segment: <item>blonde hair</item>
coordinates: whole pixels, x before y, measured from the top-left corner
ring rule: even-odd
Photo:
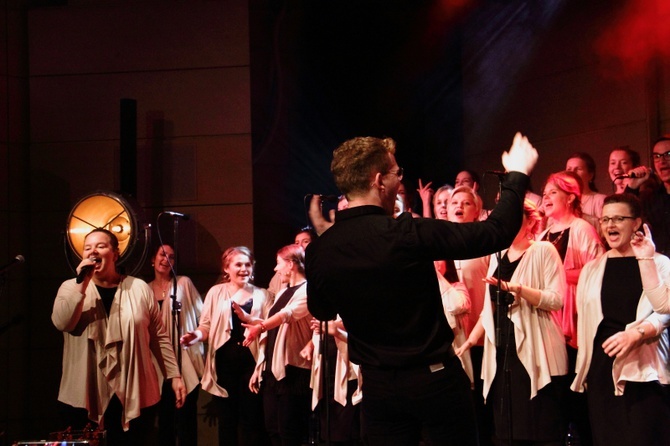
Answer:
[[[251,250],[245,246],[238,246],[234,247],[230,247],[224,251],[221,257],[221,277],[218,283],[225,283],[230,282],[231,279],[229,274],[225,270],[229,266],[232,259],[235,255],[240,254],[244,255],[248,257],[251,263],[250,281],[253,281],[255,265],[255,259]]]

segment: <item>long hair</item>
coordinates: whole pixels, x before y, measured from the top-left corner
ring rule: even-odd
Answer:
[[[547,184],[553,184],[560,190],[569,195],[573,195],[574,199],[570,204],[570,208],[575,216],[580,217],[582,216],[581,203],[582,185],[581,178],[573,172],[563,171],[550,174],[545,184],[545,189]]]

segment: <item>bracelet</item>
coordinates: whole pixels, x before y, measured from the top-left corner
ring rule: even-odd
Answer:
[[[266,332],[267,330],[267,329],[263,322],[262,322],[259,324],[261,329],[261,333]]]
[[[654,260],[654,257],[636,257],[636,260],[640,261],[641,260]]]

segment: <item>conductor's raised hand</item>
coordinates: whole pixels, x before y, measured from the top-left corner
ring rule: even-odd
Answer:
[[[538,160],[538,154],[536,150],[525,136],[518,132],[517,132],[509,151],[504,152],[502,155],[502,163],[506,171],[510,172],[515,171],[530,175]]]

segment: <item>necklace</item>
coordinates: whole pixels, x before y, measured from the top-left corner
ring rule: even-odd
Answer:
[[[154,282],[154,288],[161,291],[161,300],[165,299],[168,288],[171,282],[172,281],[165,282],[164,281],[162,285],[159,284],[157,280],[155,281]]]
[[[552,240],[550,236],[553,233],[547,232],[544,239],[545,241],[549,241],[556,247],[563,236],[567,228],[565,228],[559,233],[557,237]]]

